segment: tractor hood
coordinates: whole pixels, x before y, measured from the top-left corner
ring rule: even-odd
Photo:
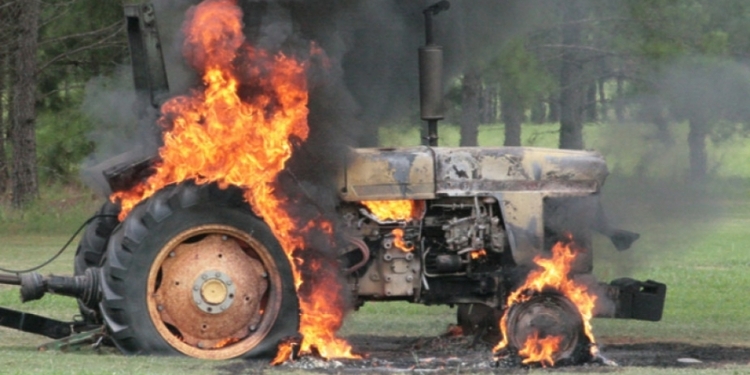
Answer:
[[[563,193],[591,194],[597,192],[603,184],[608,173],[604,159],[598,152],[524,147],[501,147],[497,148],[467,147],[455,148],[422,146],[406,148],[368,148],[352,149],[347,158],[345,167],[339,177],[338,185],[341,198],[346,201],[411,199],[433,199],[439,196],[457,196],[488,195],[500,191],[530,191],[543,192],[548,196]]]

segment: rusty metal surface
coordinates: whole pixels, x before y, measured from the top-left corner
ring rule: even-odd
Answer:
[[[413,148],[385,149],[353,149],[347,160],[347,165],[339,179],[339,190],[344,201],[411,199],[431,199],[435,197],[434,190],[435,185],[434,162],[434,155],[429,147],[415,147]]]
[[[375,265],[368,268],[367,272],[358,280],[358,295],[376,299],[404,297],[411,298],[419,293],[421,285],[421,263],[419,257],[412,251],[407,252],[395,246],[393,237],[386,237],[381,243],[381,247],[377,253],[378,257],[374,259]]]
[[[152,297],[164,322],[171,324],[179,330],[185,342],[194,345],[201,345],[207,348],[216,346],[218,342],[230,338],[238,339],[247,336],[250,325],[256,325],[260,319],[259,309],[260,301],[268,286],[267,282],[262,275],[266,272],[260,262],[247,256],[234,239],[214,234],[206,237],[198,242],[180,245],[171,250],[169,255],[162,264],[162,274],[161,285]],[[218,277],[213,277],[214,272],[228,275],[227,281],[223,281]],[[236,295],[228,292],[229,285],[236,286]],[[223,306],[224,301],[233,301],[227,307]],[[207,296],[206,291],[214,291]],[[201,296],[196,298],[194,292]]]
[[[595,192],[601,187],[608,173],[604,159],[596,152],[519,147],[484,148],[475,147],[471,148],[434,148],[436,159],[435,163],[436,193],[440,195],[462,196],[503,191],[539,191],[548,194],[556,192]]]
[[[192,357],[208,359],[227,359],[243,354],[258,344],[267,333],[278,312],[280,277],[276,268],[267,265],[272,263],[265,247],[247,234],[231,227],[215,225],[208,225],[194,228],[176,237],[162,248],[152,267],[149,277],[148,309],[158,331],[167,342],[178,350]]]
[[[543,193],[539,192],[503,192],[496,195],[500,205],[508,239],[515,263],[519,265],[532,266],[534,257],[543,253],[544,247]]]
[[[339,179],[341,198],[347,201],[387,199],[432,199],[438,196],[468,196],[506,191],[536,191],[551,195],[563,193],[590,194],[599,190],[608,173],[604,159],[597,152],[570,150],[546,149],[526,147],[472,148],[414,147],[394,149],[353,149],[345,169]]]

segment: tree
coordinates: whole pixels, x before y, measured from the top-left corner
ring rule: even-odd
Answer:
[[[13,192],[12,201],[14,207],[19,208],[29,201],[38,196],[38,187],[36,161],[35,121],[36,117],[36,91],[37,87],[36,74],[37,66],[38,28],[41,0],[25,0],[18,3],[19,8],[18,31],[18,45],[15,57],[15,70],[17,78],[14,88],[11,134],[13,165],[12,172]]]
[[[525,38],[517,37],[509,41],[501,50],[498,58],[492,66],[496,71],[500,86],[501,116],[505,126],[505,135],[504,146],[521,146],[521,127],[526,110],[545,93],[550,91],[554,85],[551,78],[539,63],[534,55],[527,50]]]
[[[582,0],[565,0],[563,6],[562,42],[563,46],[560,76],[560,148],[567,149],[583,149],[583,100],[586,86],[584,81],[583,62],[580,57],[577,47],[581,45],[582,39],[582,22],[587,13]]]
[[[0,194],[5,190],[3,185],[7,183],[8,167],[14,207],[20,207],[37,196],[39,191],[37,129],[37,116],[40,111],[53,112],[68,110],[80,101],[83,85],[92,76],[110,70],[121,61],[125,51],[124,32],[120,2],[103,3],[93,0],[73,0],[25,1],[15,0],[0,3],[0,99]],[[58,123],[56,133],[65,134],[65,123]],[[6,146],[10,146],[10,161],[6,161]],[[58,154],[52,160],[60,160],[62,155]]]
[[[750,68],[730,61],[704,57],[693,57],[677,64],[665,76],[661,84],[671,112],[679,120],[687,120],[689,127],[688,142],[691,179],[699,181],[705,179],[708,166],[706,148],[706,137],[723,126],[733,131],[733,124],[750,121]]]
[[[15,36],[18,17],[17,12],[17,7],[15,2],[5,2],[0,5],[0,41],[6,41],[0,45],[0,197],[4,194],[9,187],[10,179],[6,147],[8,141],[8,137],[10,118],[10,113],[12,113],[12,103],[9,103],[11,97],[12,91],[11,73],[15,47],[17,40]]]
[[[672,120],[686,121],[689,128],[688,136],[690,176],[693,181],[706,179],[708,171],[706,141],[709,136],[718,139],[719,135],[736,134],[737,124],[750,122],[748,115],[750,84],[746,62],[746,52],[750,46],[746,31],[750,24],[750,4],[742,0],[691,0],[656,2],[649,0],[628,0],[627,5],[629,13],[635,27],[634,53],[637,59],[638,75],[634,88],[641,97],[641,113],[657,126],[659,139],[663,141],[669,136],[665,114],[668,110]]]
[[[472,66],[465,70],[462,82],[462,92],[460,127],[460,146],[477,146],[478,129],[480,117],[480,92],[482,88],[480,76],[476,67]]]

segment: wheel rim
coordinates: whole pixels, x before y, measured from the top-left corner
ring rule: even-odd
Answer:
[[[150,317],[160,335],[173,347],[188,356],[206,359],[225,359],[237,357],[253,349],[267,335],[278,315],[282,299],[281,277],[267,248],[253,237],[234,227],[222,225],[206,225],[188,229],[173,238],[159,252],[150,269],[147,284],[147,304]]]
[[[528,301],[511,306],[507,320],[508,336],[511,346],[517,349],[522,348],[527,339],[535,335],[541,338],[553,336],[561,338],[558,349],[553,355],[554,362],[569,357],[582,340],[583,321],[575,306],[566,298],[556,294],[544,294],[533,297]]]

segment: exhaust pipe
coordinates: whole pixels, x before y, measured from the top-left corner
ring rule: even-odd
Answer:
[[[441,12],[449,9],[450,5],[449,1],[443,0],[427,8],[423,11],[425,18],[425,25],[426,45],[419,48],[420,105],[421,119],[427,121],[428,128],[424,144],[431,146],[438,146],[438,139],[437,122],[444,118],[443,112],[443,90],[442,86],[443,70],[443,48],[434,43],[433,24],[433,17]]]

